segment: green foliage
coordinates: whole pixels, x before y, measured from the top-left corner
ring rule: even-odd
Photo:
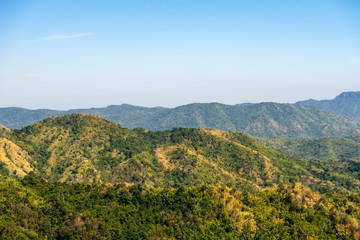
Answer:
[[[216,130],[192,128],[178,128],[161,132],[150,132],[143,129],[129,130],[109,121],[93,115],[74,114],[55,118],[50,118],[20,130],[14,130],[10,138],[31,155],[30,164],[47,179],[64,182],[83,183],[91,182],[112,183],[124,182],[132,184],[141,183],[147,186],[166,188],[175,188],[183,186],[197,186],[205,184],[228,186],[240,190],[246,190],[254,192],[261,188],[274,186],[282,183],[287,184],[295,181],[305,183],[321,192],[325,192],[334,189],[347,189],[356,192],[360,191],[360,180],[354,171],[347,170],[339,171],[331,165],[311,163],[302,159],[290,157],[265,147],[246,134],[220,131]],[[350,177],[357,177],[350,184]],[[329,171],[323,174],[326,168]]]
[[[130,130],[96,116],[80,114],[47,119],[20,130],[14,130],[7,137],[29,153],[36,172],[31,172],[21,180],[4,176],[10,174],[4,163],[0,163],[0,194],[0,239],[190,239],[360,239],[360,202],[360,161],[346,159],[326,161],[302,159],[288,156],[266,147],[248,135],[238,132],[226,132],[218,130],[193,128],[178,128],[161,132],[150,132],[143,129]],[[358,138],[335,138],[333,146],[336,151],[344,150],[353,155],[351,144],[347,147],[336,145],[354,143]],[[305,144],[306,140],[277,139],[260,139],[274,144],[290,146],[292,142]],[[296,147],[289,147],[293,152]]]
[[[266,189],[255,194],[247,192],[239,192],[229,188],[212,186],[182,187],[175,189],[159,189],[149,188],[141,184],[130,185],[120,184],[109,186],[95,184],[73,184],[44,181],[40,176],[31,173],[21,181],[0,176],[0,238],[5,239],[23,238],[28,239],[185,239],[309,239],[358,239],[359,233],[360,195],[341,192],[336,192],[320,195],[299,184],[282,185],[276,188]]]
[[[349,159],[360,160],[360,137],[347,137],[343,138],[337,137],[332,138],[325,138],[312,140],[302,139],[276,138],[256,138],[267,146],[288,155],[302,158],[307,159],[334,160],[341,159]]]
[[[9,171],[6,167],[6,164],[2,162],[0,162],[0,175],[7,176],[9,175]]]

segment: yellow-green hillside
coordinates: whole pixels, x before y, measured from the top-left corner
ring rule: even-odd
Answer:
[[[30,165],[29,161],[31,158],[28,154],[28,153],[18,146],[9,140],[5,138],[0,138],[0,171],[4,171],[11,175],[15,175],[21,177],[23,177],[30,172],[34,170]]]
[[[304,182],[315,189],[327,189],[342,188],[359,191],[360,183],[358,179],[353,179],[350,184],[349,175],[330,172],[322,174],[324,166],[313,166],[307,161],[297,158],[290,157],[265,147],[246,134],[195,128],[189,129],[181,128],[160,132],[150,132],[143,129],[130,130],[94,115],[73,114],[60,117],[50,118],[19,130],[14,130],[11,139],[31,155],[29,160],[35,170],[43,175],[46,179],[64,182],[88,182],[111,183],[125,182],[131,184],[140,182],[153,187],[165,187],[196,186],[204,184],[221,185],[232,187],[238,189],[255,191],[265,187],[296,181]]]

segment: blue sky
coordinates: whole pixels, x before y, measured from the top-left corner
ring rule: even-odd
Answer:
[[[144,106],[161,106],[172,107],[194,102],[219,102],[227,104],[270,101],[279,102],[293,102],[310,98],[329,99],[343,91],[360,91],[360,0],[240,0],[236,1],[218,0],[171,0],[166,1],[138,0],[119,1],[111,0],[50,0],[0,0],[0,107],[18,106],[35,109],[40,108],[66,109],[85,107],[97,107],[126,103]]]

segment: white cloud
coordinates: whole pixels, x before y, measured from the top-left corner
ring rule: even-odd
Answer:
[[[92,33],[77,33],[79,34],[65,35],[54,35],[43,37],[42,36],[41,40],[56,40],[69,39],[82,37],[92,35]]]

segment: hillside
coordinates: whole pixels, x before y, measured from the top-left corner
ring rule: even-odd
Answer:
[[[141,127],[153,131],[166,130],[178,127],[194,127],[209,128],[230,131],[239,131],[247,133],[254,136],[269,137],[316,138],[336,136],[354,136],[360,134],[360,124],[344,117],[319,110],[315,108],[298,105],[269,103],[237,105],[233,106],[216,103],[196,103],[182,106],[170,109],[164,108],[147,108],[128,105],[124,104],[119,106],[111,106],[104,108],[78,109],[66,111],[36,110],[29,110],[14,108],[0,109],[0,123],[11,128],[19,128],[34,122],[42,120],[48,116],[57,116],[72,113],[81,113],[94,114],[114,122],[131,129]]]
[[[329,171],[326,175],[322,174],[327,165],[322,166],[314,165],[305,160],[290,157],[265,147],[248,135],[238,132],[228,132],[217,130],[194,128],[181,128],[159,132],[149,132],[143,129],[130,130],[94,115],[73,114],[60,117],[50,118],[19,130],[14,130],[9,139],[28,153],[30,157],[25,158],[35,170],[47,179],[63,182],[84,183],[90,182],[107,183],[113,183],[124,182],[129,184],[140,183],[153,187],[170,188],[176,188],[181,186],[216,185],[221,185],[254,192],[265,187],[298,181],[308,185],[320,191],[328,191],[332,189],[347,189],[356,192],[360,191],[360,177],[351,178],[347,169],[342,175],[335,171]]]
[[[327,194],[319,194],[300,184],[281,185],[275,188],[268,188],[253,194],[224,187],[213,186],[183,187],[176,189],[153,189],[140,184],[129,186],[122,184],[111,186],[95,184],[75,184],[48,182],[31,173],[21,181],[0,176],[0,234],[3,239],[190,239],[338,239],[358,239],[360,235],[359,221],[360,209],[360,195],[343,192],[334,192]]]
[[[267,146],[285,154],[306,159],[334,160],[341,159],[349,159],[360,160],[360,137],[347,137],[345,138],[336,137],[332,138],[325,138],[312,140],[302,139],[276,138],[256,138]]]
[[[329,112],[333,112],[333,113],[342,115],[357,121],[360,121],[360,92],[344,92],[337,96],[333,99],[329,100],[317,100],[309,99],[311,100],[301,101],[297,102],[297,104],[319,108]]]
[[[19,177],[23,177],[30,172],[34,170],[31,166],[28,160],[32,159],[31,158],[28,153],[12,142],[4,138],[0,138],[0,170],[3,174],[8,175],[15,175]]]
[[[10,131],[10,130],[2,125],[0,125],[0,129],[1,133],[3,131]]]

